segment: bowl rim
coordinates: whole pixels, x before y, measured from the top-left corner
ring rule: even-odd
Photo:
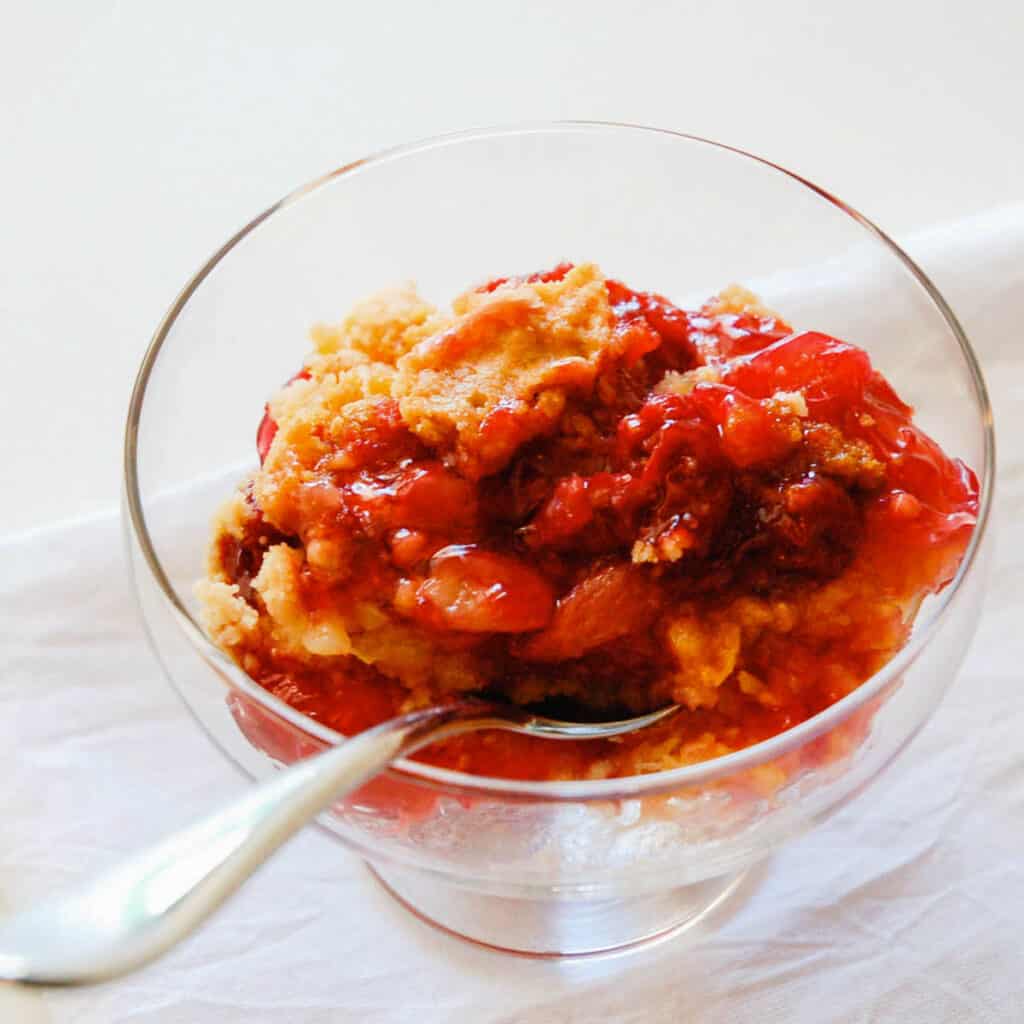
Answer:
[[[501,136],[572,132],[613,132],[653,134],[718,149],[755,162],[796,182],[845,214],[898,259],[932,301],[961,350],[983,426],[984,448],[977,522],[957,572],[905,647],[887,664],[848,695],[800,724],[751,746],[707,761],[646,774],[595,780],[524,781],[469,774],[402,758],[387,770],[417,785],[476,795],[487,794],[553,801],[605,800],[652,795],[711,782],[777,758],[829,731],[892,684],[924,650],[974,567],[989,523],[995,483],[995,441],[992,409],[980,363],[958,319],[931,279],[890,236],[871,220],[822,187],[779,164],[735,146],[680,131],[625,122],[600,120],[537,120],[450,132],[387,148],[345,164],[298,187],[262,211],[226,241],[185,284],[157,326],[144,355],[133,386],[127,414],[123,454],[124,500],[128,523],[149,570],[177,622],[207,661],[250,699],[309,736],[335,746],[347,737],[300,713],[258,685],[206,636],[177,594],[161,564],[146,525],[137,472],[138,432],[148,383],[165,342],[189,300],[227,255],[269,218],[339,178],[437,148]]]

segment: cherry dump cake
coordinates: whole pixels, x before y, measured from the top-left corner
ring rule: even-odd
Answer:
[[[384,292],[358,305],[338,327],[315,327],[306,364],[271,400],[257,434],[260,467],[227,502],[215,521],[208,578],[198,586],[207,631],[254,680],[298,710],[347,735],[409,710],[476,693],[558,708],[561,701],[604,718],[679,702],[684,710],[658,726],[612,741],[557,743],[499,732],[475,733],[436,744],[417,757],[476,774],[534,779],[603,778],[679,767],[751,745],[803,721],[853,691],[902,648],[923,597],[941,590],[955,574],[976,520],[976,476],[912,424],[911,410],[873,368],[865,351],[821,333],[794,329],[736,285],[692,311],[605,277],[596,266],[562,264],[547,272],[493,280],[458,297],[449,312],[436,310],[410,287]]]

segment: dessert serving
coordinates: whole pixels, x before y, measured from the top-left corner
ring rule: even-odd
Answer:
[[[492,280],[457,297],[449,312],[432,308],[410,286],[383,292],[359,304],[340,325],[315,327],[306,364],[270,401],[257,434],[260,468],[232,495],[216,517],[207,577],[198,588],[209,635],[259,684],[303,713],[347,735],[409,710],[475,694],[605,719],[679,702],[683,710],[657,726],[613,740],[558,744],[507,733],[477,732],[436,744],[416,756],[432,763],[484,775],[532,779],[605,778],[676,768],[748,746],[802,722],[853,691],[904,646],[921,602],[953,579],[976,522],[979,488],[973,472],[914,426],[911,411],[855,345],[791,325],[736,285],[692,311],[605,277],[593,264],[562,264],[546,272]]]

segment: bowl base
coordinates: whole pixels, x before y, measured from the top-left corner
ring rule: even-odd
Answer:
[[[428,925],[472,944],[511,955],[541,959],[580,959],[618,955],[641,950],[679,935],[705,920],[737,891],[749,872],[742,872],[659,893],[623,898],[552,897],[544,899],[497,896],[443,884],[427,874],[390,865],[367,865],[372,875],[398,903]]]

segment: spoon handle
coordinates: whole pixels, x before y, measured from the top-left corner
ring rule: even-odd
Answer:
[[[43,985],[82,985],[114,978],[143,966],[185,938],[210,916],[271,854],[312,819],[401,756],[442,737],[486,727],[516,727],[483,702],[466,702],[418,711],[393,719],[287,768],[213,814],[172,835],[91,880],[0,923],[0,980]]]

